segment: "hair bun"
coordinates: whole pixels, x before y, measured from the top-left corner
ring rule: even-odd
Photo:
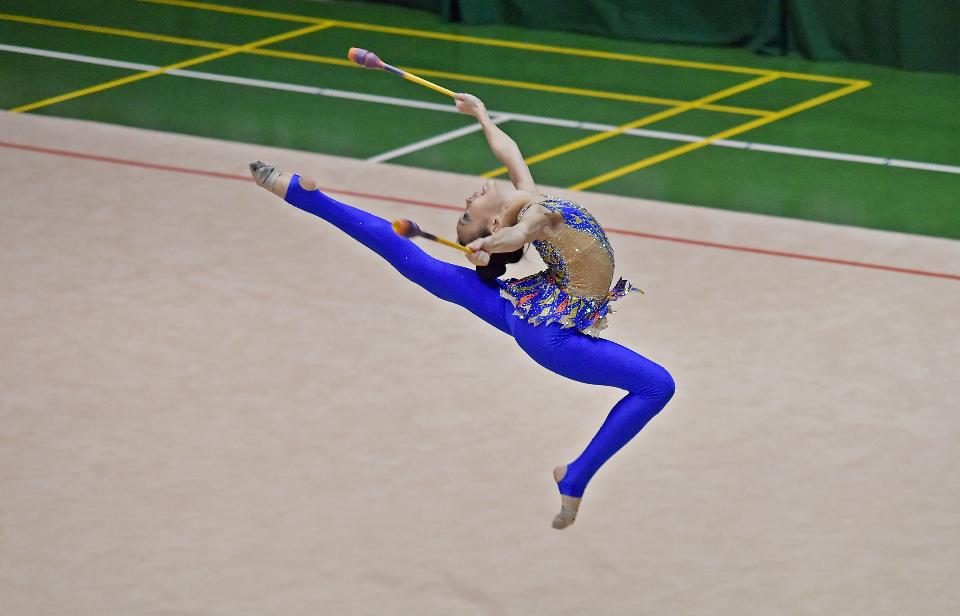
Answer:
[[[522,258],[525,250],[521,248],[517,250],[509,253],[491,253],[489,263],[483,266],[476,266],[476,270],[482,279],[487,280],[493,280],[503,275],[506,271],[506,264],[519,262]]]
[[[506,272],[506,265],[502,263],[491,263],[484,266],[476,266],[476,270],[482,279],[487,280],[493,280],[498,278]]]

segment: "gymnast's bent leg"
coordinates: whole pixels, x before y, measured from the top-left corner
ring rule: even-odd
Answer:
[[[673,378],[664,368],[628,348],[609,340],[590,337],[572,328],[562,328],[557,323],[535,326],[519,319],[510,322],[513,336],[522,349],[538,363],[557,374],[584,383],[617,387],[628,392],[613,408],[595,436],[578,458],[569,464],[555,468],[554,476],[561,494],[561,512],[554,518],[553,527],[563,528],[572,524],[587,484],[602,465],[636,435],[671,399],[675,390]]]
[[[502,305],[508,301],[500,297],[499,288],[494,282],[483,281],[473,269],[452,264],[433,258],[412,241],[395,233],[390,222],[360,209],[342,203],[317,190],[313,181],[295,174],[282,173],[275,168],[258,161],[250,165],[251,172],[259,185],[273,192],[295,207],[315,215],[329,222],[381,256],[404,276],[441,299],[460,305],[504,333],[511,334]]]

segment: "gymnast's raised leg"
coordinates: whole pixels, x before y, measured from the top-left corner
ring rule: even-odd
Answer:
[[[389,222],[368,212],[340,202],[319,191],[314,181],[296,174],[284,173],[270,165],[258,161],[249,166],[258,185],[272,192],[294,206],[326,220],[382,257],[404,276],[443,300],[460,305],[504,333],[510,333],[503,307],[507,300],[501,298],[495,282],[482,280],[473,269],[452,264],[433,258],[413,242],[396,234]]]

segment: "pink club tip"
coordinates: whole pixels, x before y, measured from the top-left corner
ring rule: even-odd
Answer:
[[[375,53],[372,52],[365,49],[353,47],[348,50],[348,58],[352,61],[360,65],[368,68],[377,69],[382,68],[384,64]]]

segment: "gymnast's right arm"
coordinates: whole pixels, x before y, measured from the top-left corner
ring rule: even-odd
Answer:
[[[470,94],[459,93],[455,95],[457,109],[461,112],[475,117],[480,123],[491,149],[494,154],[508,169],[512,183],[519,190],[535,192],[536,187],[528,167],[516,143],[495,124],[491,120],[483,103],[480,99]]]

